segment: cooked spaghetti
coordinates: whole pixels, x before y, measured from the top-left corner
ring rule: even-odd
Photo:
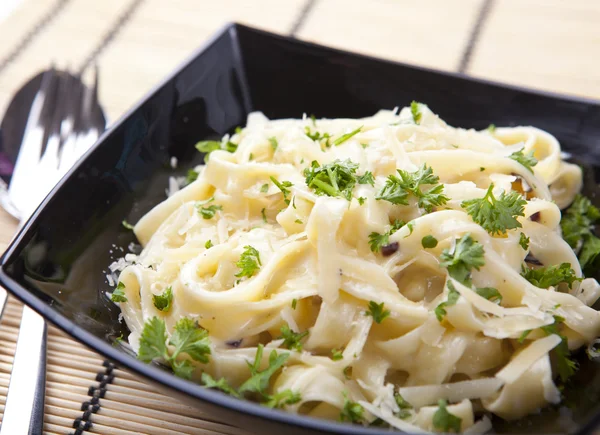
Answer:
[[[490,428],[489,413],[515,420],[562,399],[558,388],[577,368],[569,352],[592,342],[600,333],[600,314],[590,307],[600,295],[600,286],[593,278],[584,278],[576,253],[561,235],[561,209],[571,204],[582,185],[581,168],[562,160],[560,145],[552,135],[532,127],[494,128],[478,131],[450,127],[423,104],[415,103],[399,112],[383,111],[364,119],[268,119],[258,112],[249,115],[247,126],[219,142],[200,142],[199,149],[210,152],[206,164],[195,169],[190,183],[145,215],[134,228],[144,250],[123,269],[113,299],[118,302],[131,333],[128,340],[143,361],[162,360],[178,374],[233,395],[301,414],[365,424],[384,424],[409,432],[438,431],[484,432]]]

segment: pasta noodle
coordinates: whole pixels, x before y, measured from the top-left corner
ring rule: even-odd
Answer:
[[[592,278],[584,278],[577,256],[560,235],[561,209],[569,205],[582,186],[581,168],[562,160],[560,145],[552,135],[533,127],[498,128],[481,131],[452,128],[421,103],[399,111],[383,111],[364,119],[296,119],[270,120],[260,113],[250,113],[246,127],[214,144],[206,165],[197,167],[198,178],[151,210],[134,227],[144,250],[120,272],[120,307],[130,331],[129,342],[143,359],[149,339],[144,334],[151,318],[164,323],[167,347],[155,355],[192,379],[203,382],[223,378],[220,390],[310,416],[348,420],[364,424],[384,424],[408,432],[451,431],[482,433],[492,428],[486,413],[514,420],[561,399],[556,383],[573,368],[567,353],[594,340],[600,333],[600,314],[590,307],[600,295],[600,285]],[[208,332],[205,362],[199,348],[178,351],[177,327],[182,317],[194,320],[197,334]],[[542,270],[559,270],[563,280],[542,286]],[[248,387],[247,379],[274,368],[261,386]],[[274,358],[287,355],[281,364]]]

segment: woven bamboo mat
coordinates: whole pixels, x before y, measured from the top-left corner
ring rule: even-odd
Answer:
[[[115,120],[227,21],[236,21],[279,33],[354,51],[450,71],[456,71],[500,81],[591,98],[600,98],[599,46],[600,42],[600,2],[588,0],[424,0],[253,0],[10,0],[19,3],[0,24],[0,116],[14,92],[27,79],[51,64],[78,70],[95,63],[100,69],[100,99],[110,120]],[[51,326],[48,332],[48,371],[45,414],[45,433],[50,434],[219,434],[242,435],[242,430],[212,420],[211,416],[163,394],[153,385],[117,367]],[[21,305],[11,298],[0,326],[0,421],[4,408],[21,313]],[[16,223],[0,209],[0,251],[8,243],[16,228]],[[0,0],[0,18],[7,2]]]

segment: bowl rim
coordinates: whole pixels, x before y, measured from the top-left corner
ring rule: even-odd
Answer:
[[[323,49],[336,54],[391,64],[400,67],[430,72],[440,76],[459,79],[468,82],[489,85],[503,89],[519,91],[569,102],[600,106],[600,100],[573,96],[515,85],[469,76],[463,73],[444,71],[344,50],[306,41],[229,21],[206,40],[170,73],[149,91],[104,131],[97,141],[64,176],[51,191],[10,242],[0,260],[0,283],[13,295],[40,314],[46,319],[87,347],[133,372],[176,392],[210,404],[252,417],[322,432],[349,435],[363,434],[368,435],[388,434],[390,430],[385,430],[345,424],[333,421],[298,415],[275,409],[271,409],[250,401],[237,399],[215,390],[206,389],[197,383],[179,378],[173,374],[150,364],[145,363],[119,350],[100,338],[74,323],[17,282],[6,271],[7,266],[28,241],[27,235],[34,225],[41,212],[67,180],[73,175],[95,149],[133,114],[137,112],[146,102],[185,69],[199,56],[222,38],[229,35],[234,43],[232,54],[243,70],[242,53],[237,43],[239,30],[248,31],[275,39],[294,43],[307,48]],[[600,421],[600,411],[579,428],[580,433],[595,427]]]

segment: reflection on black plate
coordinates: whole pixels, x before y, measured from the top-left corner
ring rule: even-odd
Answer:
[[[170,156],[177,156],[181,175],[202,159],[192,146],[201,139],[219,137],[244,122],[249,110],[262,110],[269,118],[298,117],[304,112],[324,117],[355,117],[371,115],[380,109],[406,105],[413,100],[426,101],[448,124],[483,129],[492,121],[498,125],[533,125],[554,134],[566,150],[587,164],[585,195],[595,198],[597,190],[597,169],[600,165],[600,105],[594,102],[570,99],[512,88],[324,48],[237,25],[229,26],[103,136],[98,144],[45,201],[3,257],[0,280],[4,286],[69,333],[119,363],[170,388],[245,427],[255,428],[256,433],[312,434],[317,433],[388,433],[380,430],[333,423],[286,414],[205,390],[152,366],[147,366],[111,344],[115,338],[126,332],[118,320],[119,310],[103,294],[108,290],[104,270],[135,238],[120,224],[124,217],[133,223],[164,198],[168,178],[171,174]],[[600,366],[581,358],[582,368],[564,395],[573,415],[564,419],[555,408],[516,423],[494,422],[497,432],[590,432],[600,418]]]

